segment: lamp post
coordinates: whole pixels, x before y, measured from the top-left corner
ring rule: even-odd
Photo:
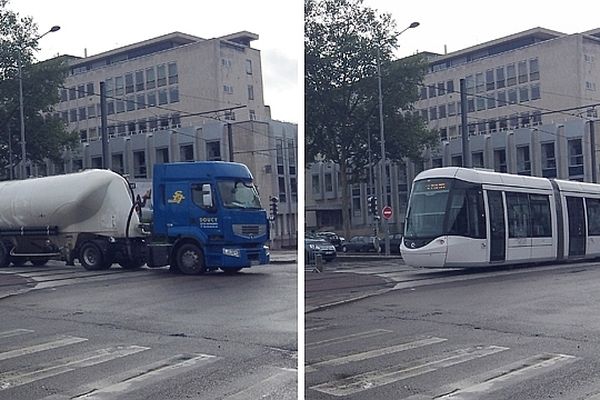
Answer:
[[[23,90],[23,86],[22,82],[23,78],[22,73],[22,52],[20,52],[18,59],[18,68],[19,90],[20,119],[21,147],[21,166],[20,170],[21,174],[21,179],[24,179],[26,175],[26,168],[25,164],[26,160],[26,149],[25,132],[24,111]],[[52,32],[59,31],[61,26],[55,25],[48,31],[38,37],[37,40]]]
[[[382,80],[381,72],[380,49],[378,45],[377,50],[377,67],[378,89],[379,115],[381,152],[381,169],[380,173],[381,189],[381,199],[379,204],[384,208],[387,204],[387,183],[386,160],[384,130],[383,107]],[[385,254],[390,255],[389,224],[387,219],[382,218],[385,244]],[[417,22],[412,22],[410,25],[398,33],[397,36],[409,29],[418,27],[421,23]]]

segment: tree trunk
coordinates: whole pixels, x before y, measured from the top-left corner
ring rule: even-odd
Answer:
[[[340,183],[342,196],[341,197],[341,202],[342,220],[344,236],[347,240],[350,238],[350,227],[351,225],[349,209],[350,211],[350,196],[346,171],[347,167],[345,152],[342,152],[339,165],[340,169]]]

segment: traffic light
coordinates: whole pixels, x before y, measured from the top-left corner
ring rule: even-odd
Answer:
[[[368,207],[370,211],[371,214],[375,216],[377,215],[377,211],[378,207],[377,202],[377,197],[375,196],[369,196],[367,199],[368,203]]]
[[[271,216],[271,220],[275,220],[278,212],[278,205],[279,199],[276,197],[271,195],[270,200]]]

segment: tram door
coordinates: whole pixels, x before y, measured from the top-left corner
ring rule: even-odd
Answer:
[[[506,232],[504,214],[504,207],[502,197],[502,192],[488,190],[487,192],[489,212],[490,228],[491,233],[490,240],[490,262],[505,260],[506,243],[505,232]]]
[[[568,220],[569,228],[569,256],[580,256],[585,255],[585,244],[586,240],[585,233],[585,219],[583,202],[583,198],[579,197],[566,197],[567,203]]]

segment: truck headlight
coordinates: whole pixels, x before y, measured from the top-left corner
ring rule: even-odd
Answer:
[[[240,258],[241,254],[239,249],[225,248],[223,248],[223,254],[226,256]]]

